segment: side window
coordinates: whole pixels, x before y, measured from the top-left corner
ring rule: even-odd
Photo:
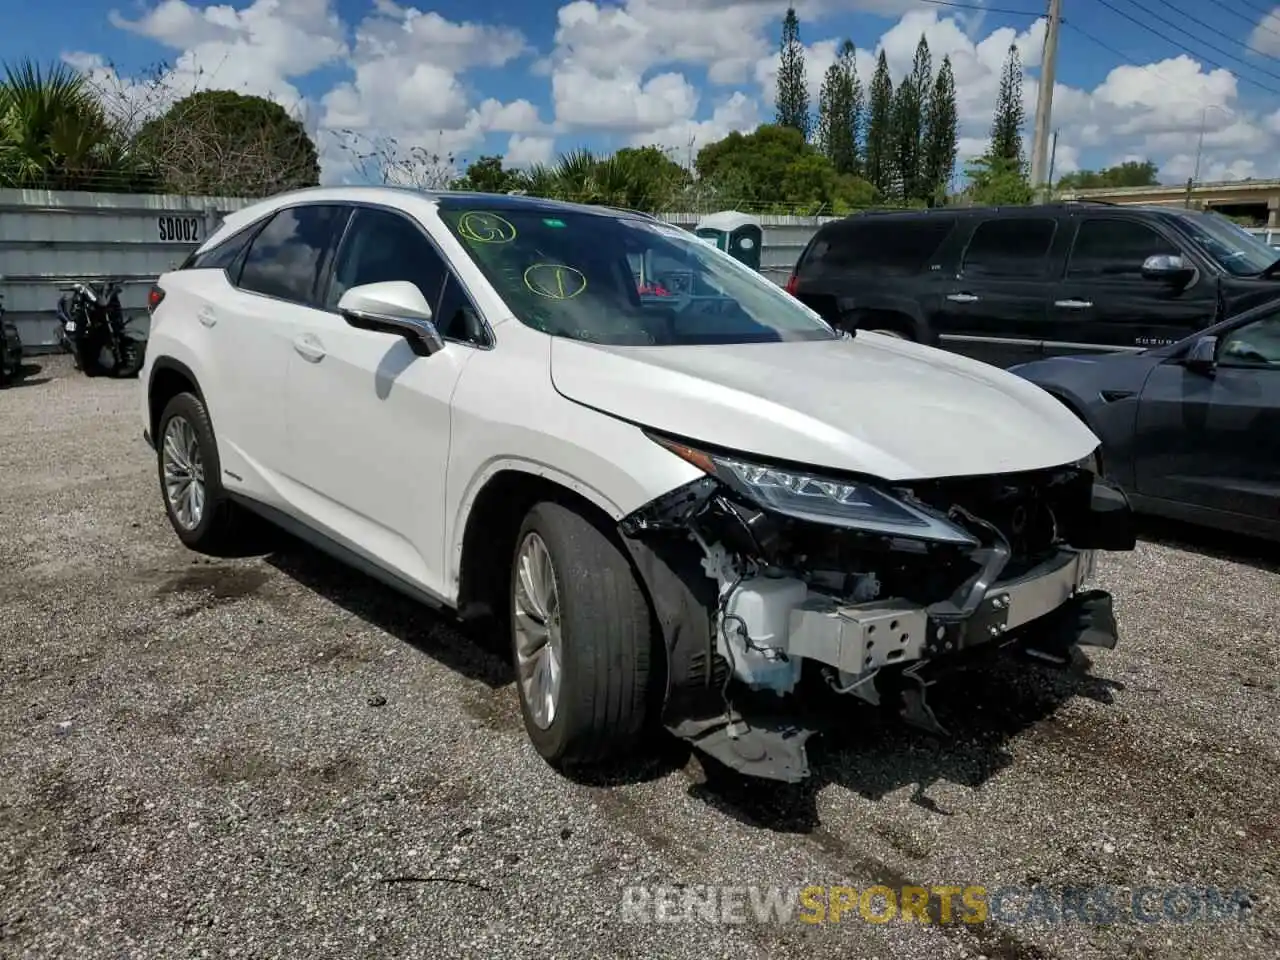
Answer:
[[[919,273],[955,227],[956,217],[924,215],[908,217],[886,217],[870,215],[854,218],[831,226],[821,240],[815,243],[805,263],[806,268],[874,273],[878,275],[903,276]]]
[[[1129,278],[1140,279],[1143,262],[1152,255],[1182,255],[1177,246],[1148,225],[1135,220],[1112,218],[1085,219],[1079,226],[1068,265],[1067,276],[1071,278]]]
[[[984,221],[977,226],[964,253],[962,272],[967,277],[1027,278],[1044,276],[1048,267],[1048,255],[1056,229],[1056,221],[1046,218],[1025,218],[1009,217]]]
[[[443,338],[481,345],[488,343],[488,335],[478,312],[466,294],[460,283],[450,271],[445,277],[444,288],[436,315],[437,330]]]
[[[217,245],[199,254],[192,254],[180,269],[228,269],[246,248],[257,232],[258,225],[255,224],[228,238]]]
[[[326,301],[326,308],[335,309],[343,293],[354,286],[393,280],[411,281],[418,287],[434,313],[437,309],[447,269],[444,262],[419,227],[402,215],[372,208],[358,208],[339,250]]]
[[[346,207],[334,205],[311,205],[280,210],[252,240],[238,279],[238,286],[242,289],[309,305],[316,303],[318,281],[337,228],[343,223],[348,212]]]
[[[1280,313],[1251,322],[1224,335],[1219,345],[1218,363],[1229,366],[1256,366],[1280,369]]]

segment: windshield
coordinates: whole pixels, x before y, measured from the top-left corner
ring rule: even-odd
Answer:
[[[1232,221],[1218,214],[1210,213],[1180,215],[1181,225],[1198,247],[1233,276],[1251,276],[1261,273],[1275,262],[1280,252]]]
[[[609,345],[693,345],[837,339],[838,334],[815,313],[756,272],[688,232],[669,225],[624,216],[520,207],[480,209],[446,201],[440,208],[441,217],[519,320],[547,334]]]

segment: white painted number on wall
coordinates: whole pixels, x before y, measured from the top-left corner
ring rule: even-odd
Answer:
[[[159,237],[161,241],[170,242],[195,243],[201,240],[200,218],[194,217],[168,216],[161,216],[157,218]]]

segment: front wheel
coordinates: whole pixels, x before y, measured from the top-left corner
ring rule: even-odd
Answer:
[[[511,621],[513,655],[522,713],[529,738],[540,755],[554,766],[597,762],[621,757],[645,730],[654,637],[649,607],[633,570],[619,545],[579,511],[555,502],[541,502],[529,511],[517,537],[511,575]]]

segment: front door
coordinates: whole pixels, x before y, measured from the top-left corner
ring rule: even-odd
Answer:
[[[1189,263],[1196,263],[1177,241],[1147,222],[1115,215],[1097,215],[1080,218],[1064,277],[1056,289],[1049,308],[1045,351],[1048,356],[1096,352],[1137,351],[1176,342],[1215,322],[1216,278],[1200,270],[1194,280],[1185,287],[1142,277],[1142,266],[1147,257],[1159,255],[1179,256]]]
[[[336,309],[342,293],[355,285],[403,279],[415,283],[439,319],[448,267],[419,224],[406,215],[384,209],[358,208],[338,251],[324,309],[299,324],[290,365],[287,454],[290,480],[311,521],[352,549],[438,596],[448,595],[443,575],[445,478],[450,449],[451,398],[462,369],[477,351],[452,341],[431,357],[417,355],[402,336],[359,329],[348,325]]]
[[[933,321],[942,348],[1002,367],[1037,358],[1047,313],[1049,278],[1053,269],[1052,249],[1057,225],[1053,217],[996,217],[978,224],[965,249],[956,278],[943,285],[941,301]]]
[[[1243,323],[1220,336],[1215,368],[1200,372],[1177,362],[1164,363],[1151,374],[1140,396],[1135,449],[1136,485],[1138,493],[1273,522],[1280,522],[1280,312]]]

